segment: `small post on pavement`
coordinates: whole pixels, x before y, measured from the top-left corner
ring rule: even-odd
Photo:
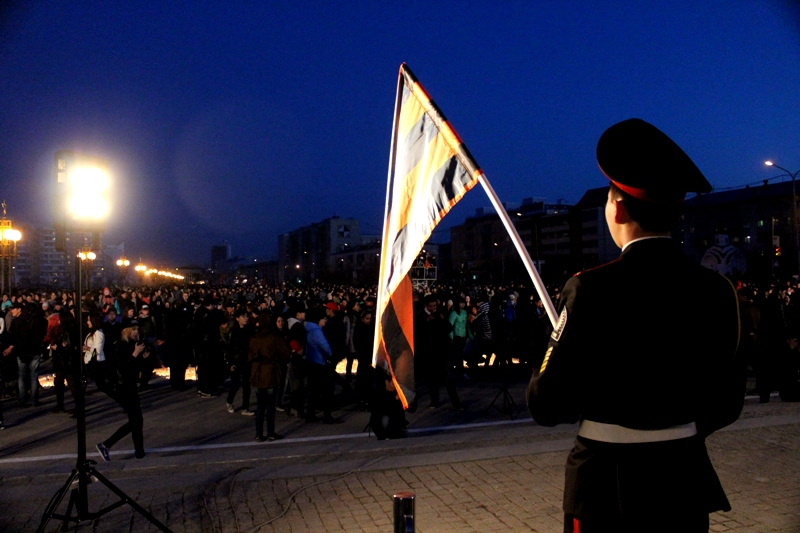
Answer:
[[[414,533],[415,529],[415,493],[408,491],[395,493],[393,497],[394,505],[394,533]]]

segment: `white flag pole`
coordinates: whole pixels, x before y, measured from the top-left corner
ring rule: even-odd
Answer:
[[[544,305],[548,315],[554,327],[557,323],[558,317],[556,310],[539,275],[534,266],[529,254],[509,216],[491,185],[486,178],[485,174],[481,173],[479,179],[480,182],[501,219],[519,254],[525,266]]]

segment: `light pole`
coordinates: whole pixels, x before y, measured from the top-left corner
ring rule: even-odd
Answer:
[[[141,258],[140,257],[139,263],[135,266],[135,270],[139,278],[140,286],[145,284],[144,283],[144,277],[147,270],[148,270],[146,266],[141,262]]]
[[[85,367],[80,347],[84,339],[83,294],[83,273],[85,261],[92,261],[97,257],[89,247],[77,253],[76,261],[78,300],[76,304],[76,314],[79,345],[72,350],[72,367],[80,370],[76,378],[75,397],[75,417],[77,421],[77,462],[66,482],[51,499],[44,512],[37,533],[44,531],[51,518],[63,521],[62,529],[66,530],[68,522],[80,523],[86,521],[96,521],[105,514],[125,504],[129,505],[164,533],[171,531],[95,469],[95,461],[87,460],[86,443],[85,393],[83,386]],[[77,231],[91,231],[93,235],[93,248],[99,249],[99,235],[108,209],[107,192],[109,183],[105,161],[66,151],[56,152],[55,162],[56,178],[56,250],[65,251],[66,232],[71,229]],[[93,512],[89,510],[88,485],[93,478],[103,484],[119,498],[117,502]],[[58,506],[69,492],[69,499],[66,514],[57,513]]]
[[[127,275],[129,264],[130,266],[130,262],[124,255],[116,261],[117,266],[120,268],[120,272],[122,280],[122,285],[124,285],[127,279]]]
[[[6,218],[6,204],[4,200],[1,205],[3,213],[0,222],[0,291],[6,292],[11,290],[13,260],[16,256],[16,249],[17,243],[21,238],[21,232],[12,228],[12,221]]]
[[[795,271],[800,271],[800,235],[798,232],[797,207],[796,188],[796,177],[800,174],[800,170],[793,173],[786,169],[776,164],[772,160],[768,160],[763,163],[767,166],[773,166],[783,171],[790,176],[792,183],[792,208],[791,212],[792,216],[793,238],[795,249],[795,257],[797,262],[795,267]]]

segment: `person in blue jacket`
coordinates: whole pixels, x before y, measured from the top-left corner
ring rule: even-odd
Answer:
[[[305,325],[306,333],[306,366],[309,404],[306,413],[306,422],[314,422],[320,420],[316,415],[316,411],[323,410],[323,416],[322,421],[327,424],[336,424],[344,421],[332,416],[332,405],[334,386],[333,376],[334,368],[331,348],[326,339],[322,330],[328,319],[321,309],[312,309],[308,311]]]

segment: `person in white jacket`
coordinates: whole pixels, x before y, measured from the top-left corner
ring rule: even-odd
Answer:
[[[114,392],[109,378],[110,372],[104,349],[105,345],[105,336],[101,328],[102,324],[102,320],[99,314],[94,313],[88,316],[86,324],[88,333],[84,341],[82,353],[83,353],[83,359],[88,371],[88,376],[92,378],[95,382],[98,390],[110,395]]]

